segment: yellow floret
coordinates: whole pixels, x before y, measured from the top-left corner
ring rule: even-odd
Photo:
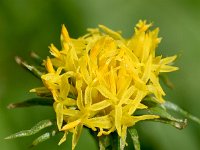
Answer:
[[[152,31],[148,29],[153,25],[140,20],[135,29],[135,34],[129,39],[123,38],[121,34],[110,29],[102,25],[98,25],[101,30],[97,29],[90,29],[88,34],[77,39],[71,39],[64,25],[62,26],[61,41],[62,49],[58,50],[54,45],[51,45],[50,52],[54,57],[45,61],[46,67],[48,73],[42,76],[42,79],[46,88],[50,90],[55,101],[54,104],[54,108],[56,113],[58,129],[65,133],[59,144],[65,141],[68,131],[73,133],[72,149],[74,149],[80,135],[83,125],[95,131],[98,131],[98,136],[110,134],[112,132],[117,131],[118,135],[125,139],[127,127],[134,125],[137,122],[142,120],[158,118],[158,116],[152,115],[147,115],[135,116],[134,114],[137,109],[145,109],[148,107],[141,103],[145,96],[152,95],[156,98],[159,103],[165,102],[163,98],[165,94],[159,82],[159,73],[164,72],[169,72],[177,70],[178,68],[170,65],[176,58],[176,56],[163,58],[160,56],[156,56],[155,50],[161,40],[158,36],[159,29],[158,28]]]

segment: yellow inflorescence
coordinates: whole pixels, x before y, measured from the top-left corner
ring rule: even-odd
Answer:
[[[176,59],[176,56],[163,58],[155,55],[155,49],[161,40],[158,36],[159,29],[157,28],[151,31],[149,29],[153,24],[147,24],[146,21],[139,21],[135,28],[135,34],[129,39],[124,39],[119,32],[114,31],[100,24],[98,29],[88,29],[88,34],[85,35],[77,39],[71,39],[64,25],[62,27],[61,39],[62,49],[58,50],[53,44],[50,47],[50,52],[55,58],[47,58],[45,64],[48,74],[42,75],[42,79],[45,86],[52,94],[55,101],[53,106],[55,110],[57,119],[57,125],[59,130],[65,133],[59,144],[65,141],[68,132],[72,132],[73,134],[72,148],[74,149],[81,132],[83,125],[95,131],[98,131],[98,136],[110,134],[112,132],[117,131],[118,135],[125,138],[127,127],[132,126],[137,122],[142,120],[158,118],[158,116],[152,115],[148,115],[134,116],[134,112],[138,109],[145,109],[148,107],[141,103],[145,96],[152,95],[161,103],[165,101],[162,98],[165,94],[159,83],[159,79],[158,75],[162,72],[169,72],[177,70],[178,68],[169,65]]]

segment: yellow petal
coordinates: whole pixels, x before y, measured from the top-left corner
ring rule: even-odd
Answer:
[[[90,107],[92,103],[92,93],[91,95],[92,87],[91,86],[87,86],[85,90],[85,94],[84,99],[85,105],[86,107]]]
[[[151,71],[152,61],[152,56],[150,55],[146,64],[144,70],[143,74],[142,79],[146,84],[148,80],[149,80]]]
[[[83,93],[81,89],[82,85],[82,81],[80,80],[79,79],[76,83],[76,87],[78,92],[77,101],[77,105],[79,109],[79,110],[83,110],[84,109],[83,98]]]
[[[138,90],[136,97],[134,99],[131,104],[128,105],[132,105],[131,106],[128,113],[130,115],[132,115],[135,111],[142,100],[145,96],[147,94],[145,92],[141,91]]]
[[[58,128],[60,131],[63,123],[63,104],[59,103],[60,102],[55,102],[54,105],[53,104],[56,113],[57,123]]]
[[[178,70],[180,68],[177,67],[165,65],[163,65],[162,67],[161,65],[160,72],[172,72]]]
[[[61,78],[60,93],[59,95],[63,100],[66,99],[69,93],[70,87],[70,85],[68,81],[69,75],[68,77],[65,73],[64,76],[63,74]]]
[[[110,78],[110,85],[111,91],[115,96],[116,92],[116,82],[115,77],[116,79],[116,73],[114,71],[112,66],[111,68],[110,75],[109,80]]]
[[[143,20],[139,20],[139,21],[136,25],[137,29],[136,27],[136,31],[144,32],[145,31],[150,27],[152,26],[152,23],[148,24],[147,25],[146,20],[142,21]]]
[[[70,38],[67,30],[64,24],[62,26],[62,32],[61,30],[63,40],[66,42],[70,42]]]
[[[99,102],[92,105],[91,104],[90,110],[93,111],[97,111],[102,110],[111,105],[110,102],[109,102],[106,100]]]
[[[112,123],[111,119],[109,115],[105,115],[105,116],[98,117],[94,117],[86,120],[84,120],[84,124],[87,126],[96,127],[106,129],[110,129],[112,127]]]
[[[118,135],[121,136],[121,132],[122,126],[121,127],[122,121],[121,123],[122,115],[122,107],[118,105],[119,106],[115,106],[115,124],[117,131]]]
[[[140,103],[137,108],[138,109],[146,109],[149,108],[145,105],[141,103]]]
[[[78,124],[80,125],[76,126],[73,132],[72,141],[72,150],[74,150],[76,146],[76,144],[77,144],[81,134],[83,126],[82,124]]]
[[[58,145],[60,145],[64,142],[66,141],[67,136],[68,132],[66,131],[65,131],[63,136],[59,142]]]
[[[61,56],[59,51],[52,43],[51,46],[48,48],[50,48],[50,52],[54,57],[59,58]]]
[[[55,71],[52,64],[51,59],[48,57],[47,56],[46,67],[48,72],[51,73],[55,73]]]
[[[80,113],[80,111],[71,109],[64,109],[63,111],[63,115],[68,116],[74,116]]]
[[[144,120],[155,119],[160,117],[156,115],[142,115],[140,116],[132,116],[131,115],[132,121],[134,124],[139,121]]]
[[[164,58],[160,60],[160,64],[163,64],[164,65],[172,63],[177,57],[177,55],[175,55],[173,56]]]
[[[127,127],[135,125],[135,123],[140,122],[138,121],[153,119],[159,118],[159,116],[155,115],[148,115],[134,116],[128,115],[130,116],[124,116],[122,119],[122,120],[126,126],[129,126]]]
[[[153,72],[152,74],[151,72],[150,79],[155,87],[160,93],[161,95],[165,95],[165,94],[159,82],[159,78],[157,77],[156,76]]]
[[[71,122],[68,123],[62,127],[61,131],[63,131],[71,129],[79,125],[81,121],[81,119],[78,119],[78,120]]]
[[[101,85],[100,85],[95,88],[105,97],[112,100],[117,101],[118,99],[105,87]]]
[[[120,100],[119,106],[120,105],[127,103],[127,102],[132,95],[135,91],[136,90],[134,86],[132,86],[128,88],[123,94]]]
[[[123,39],[120,34],[110,29],[103,25],[99,25],[99,29],[100,28],[106,33],[110,36],[114,38],[115,39]]]

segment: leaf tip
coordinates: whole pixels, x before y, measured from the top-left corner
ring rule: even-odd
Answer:
[[[15,59],[16,63],[20,65],[22,63],[22,59],[18,56],[15,56]]]
[[[12,109],[16,108],[15,104],[13,103],[12,103],[8,105],[7,108],[8,109]]]
[[[6,140],[8,140],[12,138],[9,136],[4,138]]]

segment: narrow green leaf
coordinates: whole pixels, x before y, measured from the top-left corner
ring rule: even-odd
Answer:
[[[171,120],[175,119],[174,117],[169,114],[164,106],[157,102],[155,100],[153,97],[147,97],[147,98],[143,100],[143,104],[144,104],[149,107],[148,108],[146,111],[149,111],[147,112],[153,115],[157,115],[161,117],[162,118],[166,118]]]
[[[23,107],[38,106],[52,106],[54,102],[54,100],[50,98],[34,98],[24,101],[16,103],[12,103],[7,106],[8,109],[11,109]]]
[[[117,142],[117,150],[121,150],[121,145],[120,141],[121,137],[119,136],[118,135]]]
[[[155,107],[156,106],[161,104],[159,103],[158,102],[155,98],[156,97],[150,96],[146,96],[142,101],[143,104],[149,107]]]
[[[157,115],[161,117],[162,118],[166,118],[170,120],[175,120],[175,118],[170,115],[165,108],[161,107],[161,105],[157,105],[157,106],[149,108],[149,110],[150,114]]]
[[[29,130],[24,130],[17,133],[11,135],[5,138],[6,139],[12,139],[16,138],[29,136],[33,135],[37,133],[43,129],[53,125],[53,122],[50,120],[42,120]]]
[[[176,128],[181,129],[185,128],[187,125],[187,120],[185,119],[178,119],[174,117],[170,114],[167,111],[166,103],[162,104],[157,103],[153,100],[155,99],[149,98],[144,101],[144,104],[148,106],[147,112],[151,114],[160,116],[160,118],[156,119],[153,120],[156,121],[157,121],[171,125]]]
[[[37,138],[33,141],[30,147],[32,147],[36,146],[41,143],[49,139],[54,136],[56,136],[54,135],[58,132],[54,130],[50,132],[47,132],[43,134]]]
[[[99,137],[99,149],[101,150],[105,150],[109,149],[110,146],[111,148],[111,136],[109,135],[103,135]]]
[[[111,146],[109,150],[111,149],[114,150],[120,150],[120,137],[119,137],[117,132],[115,132],[117,131],[113,132],[110,134],[111,138]]]
[[[120,149],[123,150],[124,150],[124,149],[126,145],[127,131],[127,126],[124,126],[123,124],[122,131],[121,135],[122,135],[120,138]]]
[[[37,54],[33,51],[30,53],[31,59],[32,57],[34,61],[39,65],[41,65],[43,63],[43,59]]]
[[[116,132],[113,132],[108,135],[103,135],[98,138],[99,142],[99,149],[102,150],[123,150],[125,145],[123,145],[122,140],[120,136],[117,135],[119,134],[115,131]]]
[[[200,124],[200,119],[195,116],[194,116],[188,112],[184,110],[175,104],[169,101],[166,101],[163,105],[164,107],[168,109],[181,114],[185,117],[192,120],[193,121],[199,124]]]
[[[126,137],[123,139],[121,136],[119,140],[120,146],[120,150],[124,150],[126,142]]]
[[[187,125],[187,119],[178,119],[172,120],[165,118],[157,118],[159,119],[154,119],[154,121],[163,122],[161,123],[169,124],[178,129],[182,129],[186,127]]]
[[[40,71],[34,66],[28,64],[19,57],[17,56],[16,55],[15,59],[17,63],[30,72],[35,76],[40,79],[41,79],[41,75],[42,75],[44,74]]]
[[[37,88],[32,89],[28,92],[34,92],[35,93],[40,97],[53,97],[51,91],[45,87],[39,87]]]
[[[133,127],[129,127],[128,130],[129,134],[130,134],[133,141],[134,146],[135,150],[140,150],[140,146],[139,137],[136,129],[132,126]]]

